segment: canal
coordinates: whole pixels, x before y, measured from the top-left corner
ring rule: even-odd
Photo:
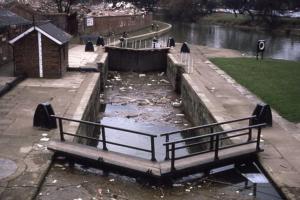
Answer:
[[[277,59],[291,60],[300,61],[300,36],[293,36],[277,35],[262,31],[257,31],[253,29],[241,29],[232,27],[228,27],[215,25],[203,25],[195,23],[170,22],[173,26],[171,31],[168,35],[173,37],[178,42],[187,42],[191,44],[200,45],[217,48],[222,48],[238,50],[246,55],[254,56],[256,52],[256,44],[258,40],[266,40],[266,46],[265,57]]]

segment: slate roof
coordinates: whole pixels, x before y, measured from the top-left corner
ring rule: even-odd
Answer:
[[[44,23],[46,24],[39,25],[38,28],[40,28],[40,29],[48,34],[59,41],[63,44],[69,41],[72,37],[71,35],[65,32],[61,29],[50,23]]]
[[[10,10],[0,8],[0,28],[2,27],[6,27],[12,25],[24,25],[32,23],[30,21],[23,18],[19,16],[14,13],[9,11]]]
[[[14,43],[28,34],[36,30],[37,31],[46,37],[47,37],[56,43],[60,45],[67,43],[72,37],[71,35],[63,31],[63,30],[48,22],[49,23],[38,24],[35,26],[33,26],[21,34],[9,41],[10,44],[14,44]]]

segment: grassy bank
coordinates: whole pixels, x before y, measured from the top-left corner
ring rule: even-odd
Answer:
[[[212,24],[230,26],[252,29],[270,29],[269,25],[264,22],[265,21],[259,20],[251,21],[251,19],[249,15],[244,15],[238,14],[236,18],[234,14],[226,13],[214,13],[209,15],[208,15],[199,19],[199,23],[206,24]],[[285,34],[300,35],[300,19],[286,18],[280,18],[278,21],[276,26],[272,27],[271,31],[275,32],[273,33]]]
[[[292,122],[300,123],[300,62],[279,60],[267,59],[258,61],[254,58],[213,58],[211,61],[225,71],[237,81],[259,97],[265,102],[271,105],[271,107],[278,111],[283,117]]]

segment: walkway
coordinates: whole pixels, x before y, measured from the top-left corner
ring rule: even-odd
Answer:
[[[73,117],[75,108],[79,107],[84,108],[85,102],[82,97],[90,84],[95,85],[95,81],[99,75],[98,74],[84,73],[84,74],[67,72],[62,79],[27,79],[18,85],[12,90],[0,98],[0,190],[0,199],[32,199],[38,188],[51,163],[52,152],[48,151],[46,147],[48,141],[52,136],[57,135],[56,130],[49,131],[38,129],[33,127],[33,117],[37,104],[45,102],[50,102],[55,110],[56,114]]]
[[[238,84],[225,73],[209,61],[203,54],[203,48],[198,46],[191,46],[191,55],[194,61],[194,73],[184,75],[187,80],[191,83],[196,91],[205,99],[206,105],[216,118],[219,121],[229,120],[249,115],[254,109],[256,104],[262,102],[260,100],[244,88]],[[273,127],[264,129],[263,133],[263,137],[265,141],[264,149],[265,151],[260,154],[259,159],[263,167],[276,184],[289,199],[298,199],[300,195],[300,160],[297,159],[300,153],[300,141],[296,139],[300,137],[300,131],[297,125],[290,123],[283,119],[273,110]],[[179,47],[177,47],[171,51],[176,55],[176,57],[180,62]],[[223,127],[226,129],[231,127]]]

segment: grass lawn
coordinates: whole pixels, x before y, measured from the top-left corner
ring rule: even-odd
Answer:
[[[299,123],[300,121],[300,62],[268,59],[258,61],[254,58],[212,58],[211,61],[226,72],[237,81],[259,97],[277,111],[285,118],[289,121]]]

